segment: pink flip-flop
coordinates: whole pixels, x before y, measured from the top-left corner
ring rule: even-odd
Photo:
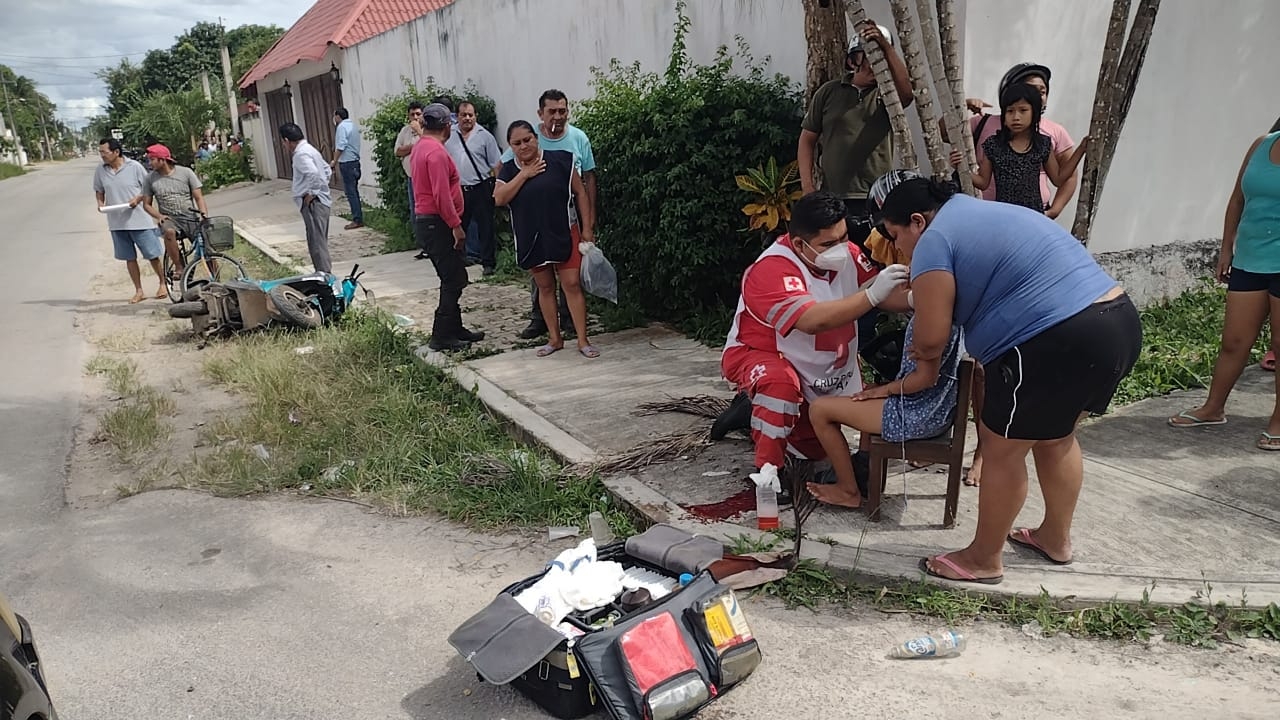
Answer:
[[[563,349],[563,346],[558,347],[548,343],[538,348],[535,355],[540,358],[548,356]]]
[[[1004,575],[983,578],[979,578],[969,571],[959,566],[944,554],[923,558],[919,562],[919,568],[928,576],[954,582],[970,582],[988,585],[1001,584]],[[930,560],[940,563],[954,572],[959,577],[948,577],[933,570],[929,565]]]
[[[1274,351],[1269,350],[1265,355],[1263,359],[1259,364],[1261,369],[1265,371],[1274,372],[1276,371],[1277,363],[1277,359]]]
[[[599,350],[590,344],[578,348],[579,353],[584,357],[590,359],[600,358],[600,354]]]
[[[1035,552],[1048,561],[1056,565],[1064,566],[1072,564],[1073,559],[1059,560],[1054,558],[1039,544],[1033,539],[1030,528],[1020,528],[1013,531],[1007,538],[1009,542],[1015,545],[1029,549]]]

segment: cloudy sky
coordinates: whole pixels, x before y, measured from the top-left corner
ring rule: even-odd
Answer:
[[[106,88],[93,75],[101,67],[117,64],[124,57],[139,63],[149,49],[169,49],[177,36],[199,21],[220,22],[229,28],[245,24],[275,24],[287,29],[313,4],[314,0],[159,0],[0,0],[0,13],[3,17],[4,40],[0,45],[0,63],[35,81],[42,92],[58,105],[60,117],[71,124],[82,125],[86,117],[98,114],[106,103]]]

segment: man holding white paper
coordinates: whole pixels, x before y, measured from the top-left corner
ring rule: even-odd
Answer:
[[[143,187],[148,174],[141,164],[123,155],[120,141],[113,138],[100,140],[99,154],[103,164],[96,169],[93,183],[98,209],[106,215],[114,246],[114,258],[125,262],[136,292],[129,303],[139,303],[145,298],[137,258],[139,252],[150,263],[159,282],[156,298],[168,298],[160,259],[163,249],[154,221],[143,209]]]

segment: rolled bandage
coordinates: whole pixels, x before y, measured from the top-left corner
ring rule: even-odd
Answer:
[[[99,213],[104,213],[121,211],[134,209],[127,203],[123,203],[125,204],[109,205],[98,208]]]

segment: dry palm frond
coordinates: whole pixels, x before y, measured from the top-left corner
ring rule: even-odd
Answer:
[[[708,418],[716,418],[729,407],[730,400],[706,395],[696,395],[646,403],[638,406],[635,415],[650,415],[665,412],[683,413]]]
[[[659,437],[616,456],[587,465],[574,466],[573,471],[583,475],[594,473],[609,474],[624,472],[635,472],[651,465],[671,460],[690,453],[710,444],[707,428],[696,428]]]

